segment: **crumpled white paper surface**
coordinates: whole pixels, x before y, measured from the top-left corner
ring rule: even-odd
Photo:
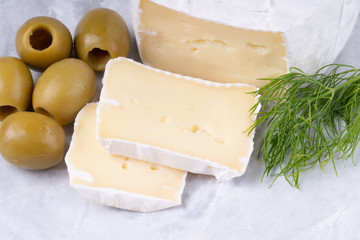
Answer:
[[[69,178],[64,162],[54,168],[43,171],[30,171],[21,169],[11,165],[0,158],[0,239],[55,240],[72,239],[76,240],[109,239],[124,239],[128,240],[139,239],[207,239],[244,239],[248,240],[279,239],[347,239],[360,239],[360,168],[347,161],[345,166],[338,160],[338,178],[330,165],[326,166],[326,175],[317,167],[303,174],[300,183],[301,190],[292,189],[282,177],[270,188],[271,178],[260,182],[264,167],[257,159],[256,147],[245,175],[225,183],[217,183],[213,177],[189,174],[183,198],[183,206],[148,214],[131,212],[96,204],[84,198],[68,184]],[[79,20],[88,10],[99,7],[105,7],[113,9],[120,13],[127,22],[132,38],[132,47],[130,57],[139,60],[132,31],[130,12],[130,0],[76,0],[72,1],[56,0],[48,1],[42,0],[10,1],[0,0],[0,56],[17,56],[14,41],[17,29],[29,18],[41,15],[52,16],[63,22],[73,34]],[[345,48],[335,62],[360,66],[360,18]],[[260,143],[263,129],[258,129],[255,139],[255,146]],[[73,126],[66,126],[68,147]],[[360,162],[360,147],[355,154],[354,161],[357,166]],[[102,74],[98,74],[98,93],[101,87]],[[34,81],[39,77],[40,73],[32,70]]]

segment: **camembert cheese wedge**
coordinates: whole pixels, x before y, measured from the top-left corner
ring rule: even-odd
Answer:
[[[133,8],[133,25],[141,58],[144,63],[153,67],[180,74],[220,82],[244,82],[261,86],[268,82],[256,80],[257,78],[276,77],[289,71],[289,67],[297,67],[310,74],[325,65],[333,62],[344,46],[353,29],[360,10],[360,4],[359,0],[226,0],[201,0],[197,1],[177,0],[132,0]]]
[[[96,139],[96,113],[97,103],[92,103],[85,106],[78,115],[75,122],[74,132],[69,150],[66,155],[65,159],[70,176],[70,184],[80,191],[83,195],[93,201],[115,207],[133,211],[148,212],[155,211],[175,206],[181,204],[181,197],[185,184],[186,172],[120,156],[111,155],[100,145]]]
[[[256,87],[245,84],[225,84],[202,80],[178,75],[152,68],[125,58],[119,58],[108,62],[103,80],[103,86],[97,111],[97,129],[98,139],[109,153],[121,155],[159,164],[195,173],[214,175],[218,180],[227,180],[240,175],[244,173],[253,149],[253,135],[244,132],[254,123],[255,116],[250,114],[249,110],[257,102],[257,98],[250,94]]]

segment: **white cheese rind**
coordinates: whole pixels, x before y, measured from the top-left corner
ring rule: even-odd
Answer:
[[[74,188],[78,190],[82,195],[90,200],[100,204],[108,205],[109,206],[131,211],[142,212],[152,212],[161,210],[181,205],[181,196],[179,196],[180,201],[178,202],[171,201],[164,199],[156,198],[151,196],[118,190],[107,188],[91,187],[83,185],[77,184],[71,184]],[[184,175],[184,186],[185,182],[186,175]],[[71,177],[71,171],[69,171]]]
[[[166,149],[156,146],[121,139],[109,138],[100,138],[99,133],[99,123],[103,121],[101,112],[103,108],[109,105],[119,106],[121,104],[113,99],[104,98],[104,87],[100,97],[100,101],[97,108],[97,136],[98,140],[109,153],[125,156],[166,166],[173,168],[200,174],[214,175],[218,181],[224,181],[229,180],[235,177],[240,176],[244,173],[252,153],[254,144],[253,141],[255,130],[250,134],[248,140],[250,144],[247,155],[238,159],[239,162],[243,164],[244,168],[241,172],[208,160],[200,158],[195,156],[191,156]],[[180,75],[153,68],[136,62],[130,59],[120,58],[109,60],[105,72],[103,82],[104,86],[107,84],[109,65],[116,61],[128,61],[150,70],[199,84],[214,87],[233,87],[250,86],[242,83],[227,83],[227,84],[209,81]],[[252,116],[252,120],[255,121],[257,112],[258,113],[262,105],[259,105]],[[119,94],[121,94],[121,89],[119,89]]]
[[[234,1],[224,0],[216,1],[210,0],[198,1],[150,0],[153,2],[184,14],[211,22],[229,25],[237,28],[269,32],[282,32],[287,55],[286,59],[288,71],[292,67],[297,67],[309,74],[313,73],[323,66],[333,62],[345,45],[354,27],[360,11],[360,4],[358,0],[296,0],[292,1],[284,0],[260,0]],[[139,8],[140,0],[132,0],[132,10],[133,26],[140,55],[146,65],[155,66],[153,60],[144,60],[142,50],[142,41],[139,28],[139,17],[143,10]],[[155,31],[151,34],[157,34]]]
[[[77,136],[74,134],[68,151],[65,157],[65,163],[66,163],[70,179],[69,181],[70,185],[79,191],[84,196],[90,200],[102,204],[127,210],[142,212],[152,212],[176,206],[181,205],[181,198],[185,185],[187,173],[182,174],[180,189],[176,192],[176,200],[172,201],[164,198],[160,198],[144,194],[106,187],[97,187],[85,185],[73,180],[80,179],[88,183],[95,182],[92,174],[82,169],[76,168],[70,163],[75,159],[71,159],[71,152],[75,150],[75,143]],[[74,133],[79,125],[79,120],[82,116],[84,109],[89,106],[96,103],[89,103],[79,113],[76,118],[74,125]],[[106,158],[103,158],[104,163],[106,165]]]
[[[318,5],[310,16],[298,22],[295,22],[293,26],[289,26],[284,32],[285,44],[287,51],[287,56],[289,67],[296,67],[307,73],[313,73],[323,66],[333,62],[345,45],[355,25],[360,9],[360,2],[357,0],[328,0],[326,1],[318,1]]]
[[[155,146],[122,140],[116,139],[100,139],[100,142],[109,153],[126,156],[170,167],[199,174],[211,175],[215,176],[218,181],[226,181],[238,176],[240,176],[245,172],[240,172],[207,160],[171,151]],[[249,151],[249,157],[238,159],[246,166],[250,157],[253,147]]]

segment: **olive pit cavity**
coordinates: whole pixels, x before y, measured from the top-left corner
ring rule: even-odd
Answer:
[[[36,112],[42,114],[55,120],[56,120],[55,116],[52,114],[48,112],[48,111],[41,107],[38,107],[34,109],[35,111]]]
[[[93,48],[88,54],[88,60],[91,65],[96,66],[105,66],[107,62],[111,59],[111,57],[110,53],[106,50],[105,50],[98,48]]]
[[[37,30],[36,28],[30,36],[30,43],[33,48],[40,51],[44,50],[52,45],[53,38],[51,34],[47,29],[43,28],[38,28]]]
[[[18,111],[18,109],[16,107],[8,105],[3,105],[5,106],[0,106],[0,120],[2,120],[9,115]]]

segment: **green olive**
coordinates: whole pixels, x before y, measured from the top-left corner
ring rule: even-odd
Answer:
[[[54,120],[44,115],[33,112],[17,112],[6,117],[0,126],[0,151],[5,160],[19,167],[27,169],[44,169],[52,167],[56,165],[62,161],[64,153],[65,139],[65,133],[63,128]]]
[[[19,29],[16,35],[16,50],[21,59],[30,66],[41,70],[45,69],[52,64],[62,59],[67,58],[70,56],[72,49],[72,39],[71,34],[65,25],[59,21],[50,17],[41,16],[28,19]]]
[[[130,47],[130,38],[128,29],[126,24],[122,17],[119,14],[112,10],[104,8],[98,8],[87,13],[80,21],[76,28],[74,41],[76,53],[78,57],[88,63],[95,71],[104,71],[106,63],[111,59],[122,56],[125,57],[128,55]]]
[[[31,73],[25,63],[18,59],[14,57],[1,57],[0,60],[0,121],[10,114],[18,111],[22,111],[26,110],[29,106],[31,101],[31,97],[33,86],[33,82]]]
[[[62,126],[73,122],[77,114],[86,103],[91,102],[94,96],[96,88],[96,77],[92,68],[82,60],[72,58],[68,58],[53,64],[45,70],[38,80],[35,86],[32,99],[33,107],[36,112],[44,114],[53,118],[58,121]]]

